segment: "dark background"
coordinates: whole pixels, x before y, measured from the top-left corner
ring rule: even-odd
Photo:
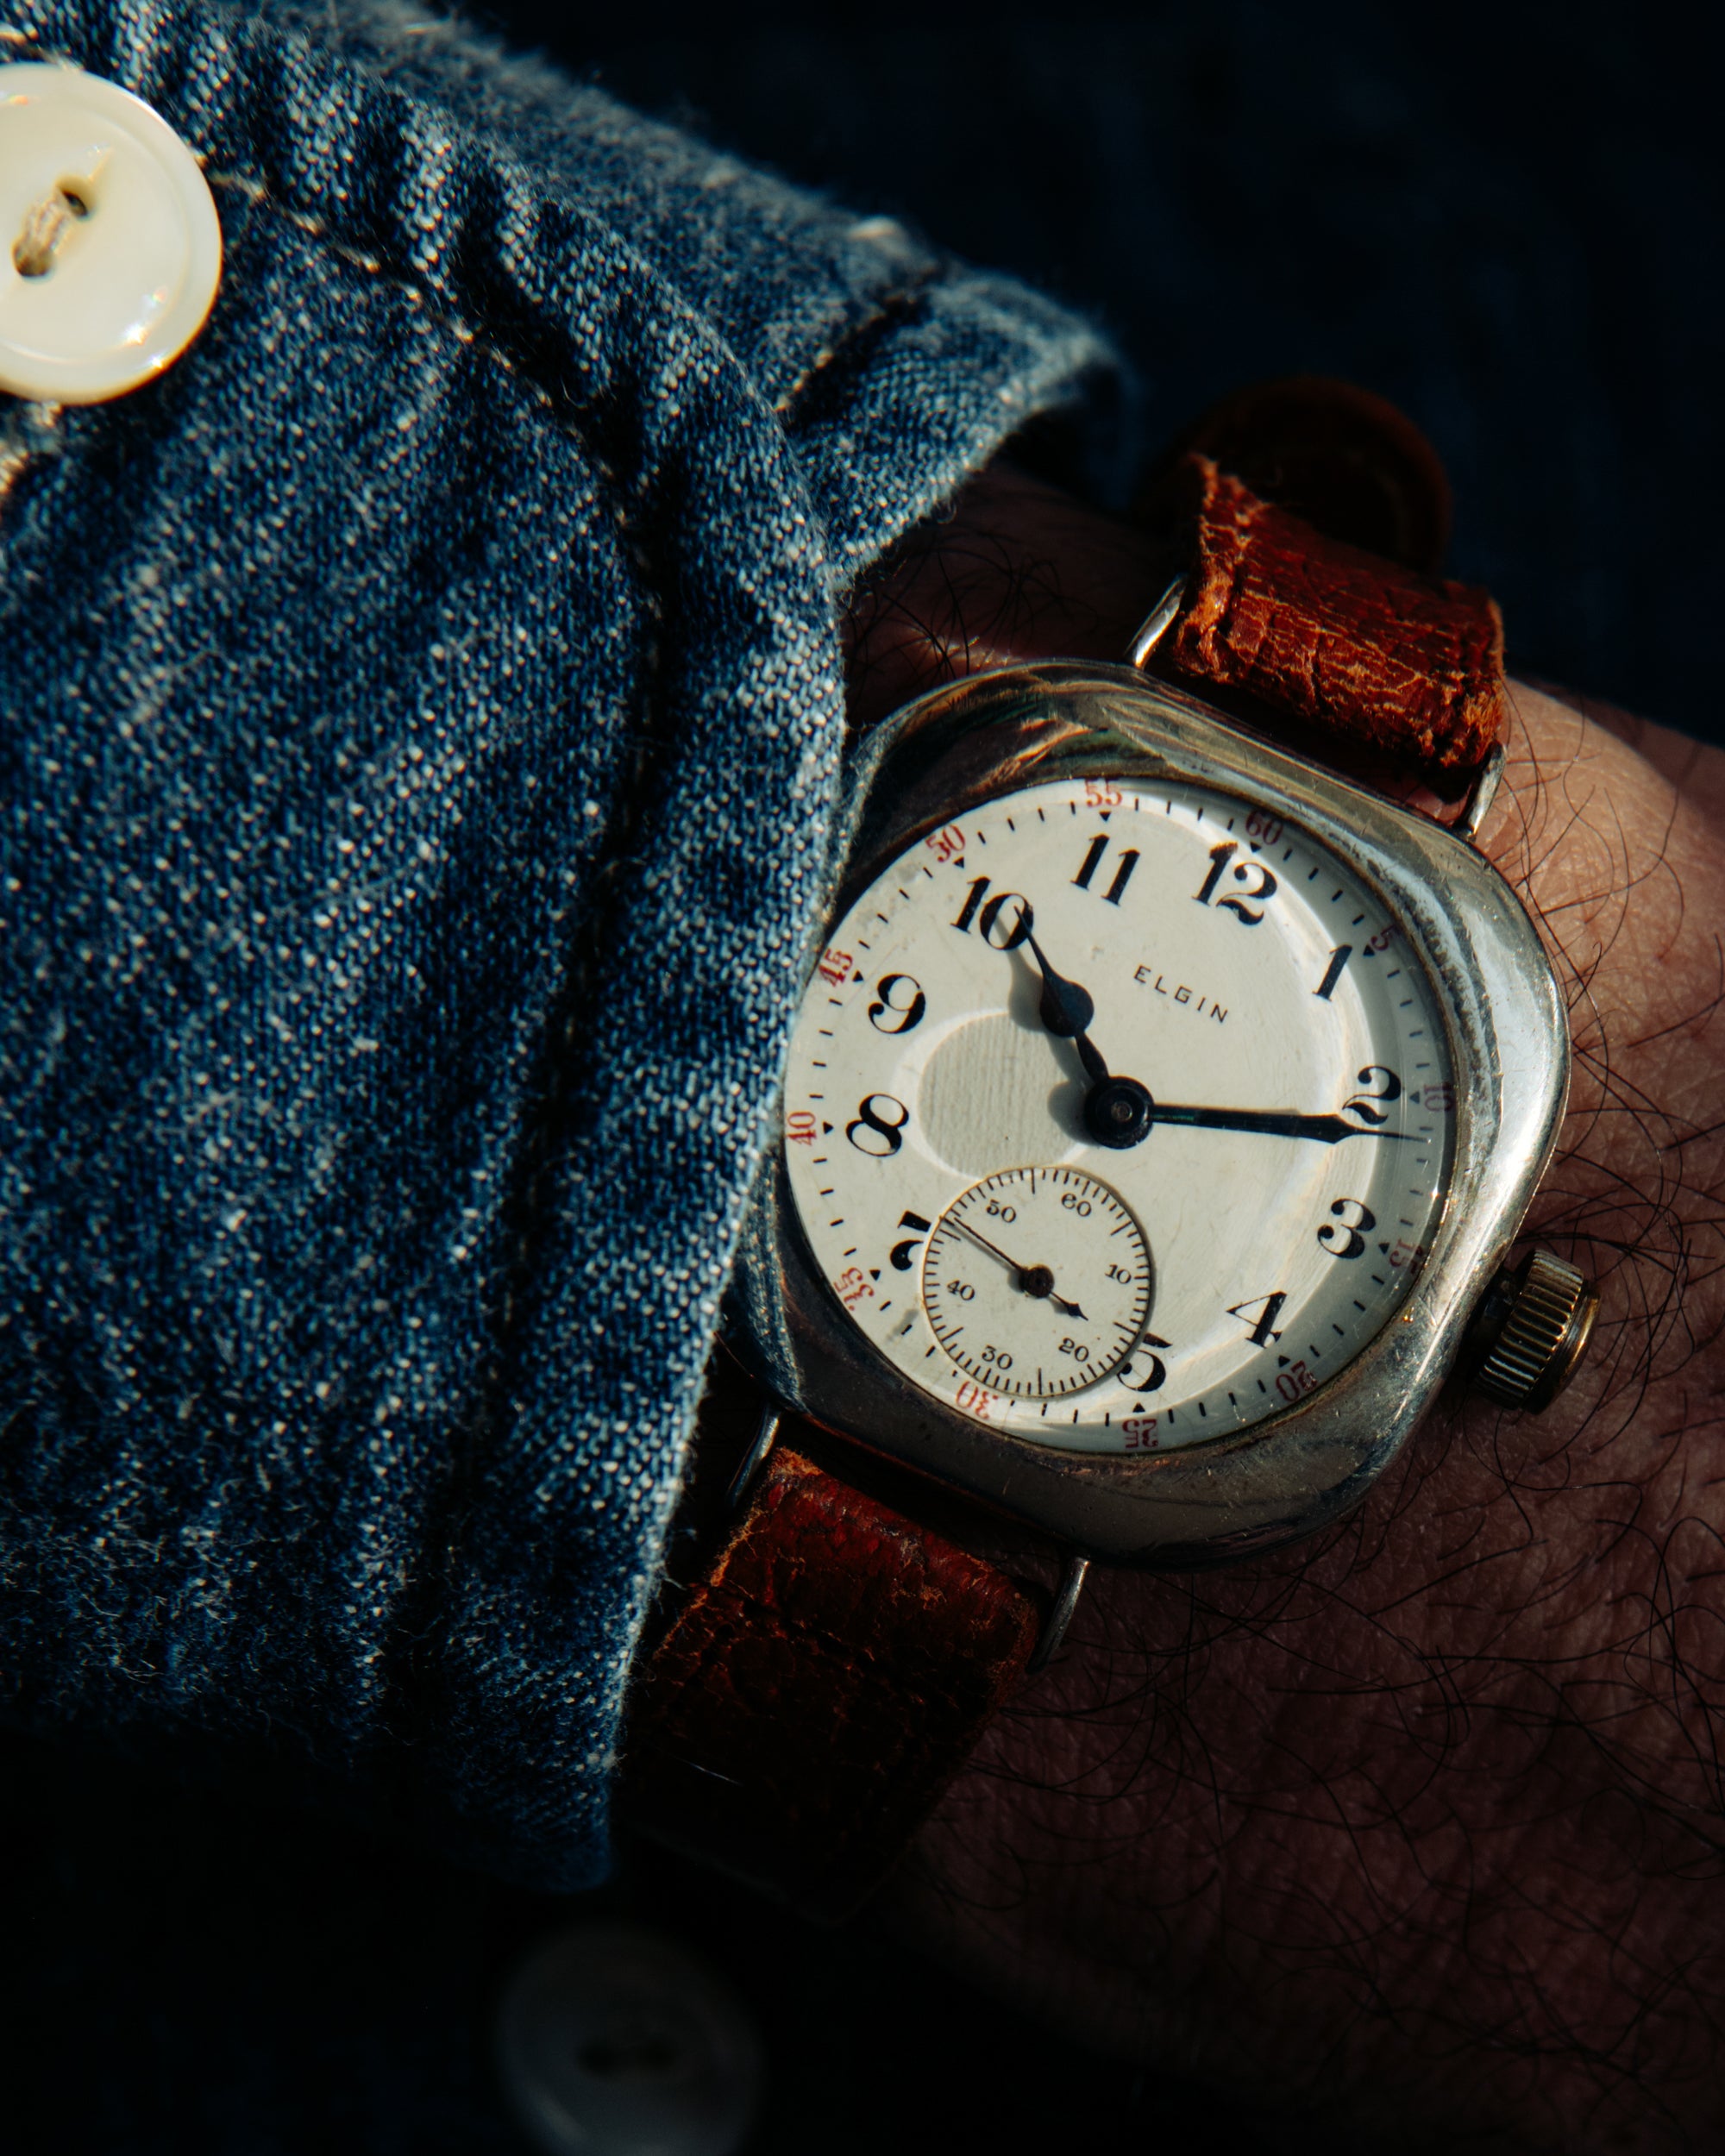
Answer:
[[[1145,449],[1233,385],[1296,370],[1350,376],[1402,404],[1436,441],[1457,487],[1452,572],[1488,583],[1503,600],[1514,663],[1718,739],[1713,659],[1725,445],[1717,397],[1725,352],[1716,50],[1698,47],[1690,20],[1602,8],[1326,9],[1213,2],[1126,9],[1003,4],[982,12],[648,6],[601,12],[516,7],[491,20],[640,103],[869,210],[895,213],[959,253],[1020,273],[1091,312],[1113,332],[1142,378]],[[0,1828],[13,1855],[1,2142],[66,2156],[440,2156],[518,2150],[490,2082],[490,2017],[500,1977],[523,1945],[575,1911],[438,1867],[349,1827],[177,1788],[141,1770],[13,1743],[0,1756]],[[597,1903],[666,1923],[710,1956],[750,2001],[767,2033],[772,2093],[753,2155],[1145,2150],[1162,2142],[1251,2156],[1307,2145],[1298,2123],[1262,2121],[1056,2042],[868,1931],[822,1935],[640,1852]]]
[[[1725,480],[1725,301],[1719,245],[1725,201],[1713,11],[1578,5],[1317,6],[1245,0],[1125,7],[1012,0],[983,9],[650,4],[638,9],[499,6],[490,20],[637,103],[867,210],[897,214],[955,253],[1021,274],[1093,315],[1112,331],[1142,379],[1146,448],[1234,385],[1295,371],[1342,374],[1401,404],[1433,437],[1452,476],[1458,514],[1450,570],[1492,587],[1504,605],[1512,664],[1717,738],[1713,646],[1725,553],[1718,505]]]

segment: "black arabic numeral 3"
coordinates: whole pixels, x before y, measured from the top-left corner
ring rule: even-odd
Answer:
[[[897,1154],[902,1144],[902,1132],[909,1119],[909,1110],[894,1096],[879,1092],[865,1097],[859,1104],[857,1117],[846,1126],[846,1136],[853,1146],[869,1158],[884,1159]],[[858,1134],[866,1131],[884,1142],[879,1144],[866,1143]],[[888,1114],[888,1111],[896,1112],[896,1120]]]
[[[1381,1127],[1389,1118],[1375,1103],[1390,1103],[1401,1097],[1402,1087],[1398,1075],[1385,1066],[1368,1066],[1359,1070],[1356,1080],[1364,1090],[1345,1102],[1344,1112],[1357,1116],[1363,1123]]]
[[[1365,1235],[1377,1225],[1375,1214],[1360,1200],[1344,1198],[1334,1201],[1328,1209],[1333,1219],[1316,1230],[1316,1238],[1327,1253],[1339,1259],[1356,1259],[1366,1250]],[[1358,1217],[1350,1220],[1350,1212]]]
[[[902,1035],[914,1029],[925,1015],[926,1000],[918,982],[909,975],[895,974],[883,977],[877,984],[878,1000],[869,1005],[868,1018],[877,1031],[888,1035]]]

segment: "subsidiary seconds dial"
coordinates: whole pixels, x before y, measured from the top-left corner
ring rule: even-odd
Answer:
[[[947,1209],[930,1238],[923,1266],[923,1300],[931,1330],[952,1362],[984,1386],[1018,1399],[1057,1399],[1090,1387],[1126,1363],[1140,1339],[1151,1299],[1151,1263],[1142,1231],[1125,1205],[1107,1186],[1071,1167],[1007,1169],[972,1187]]]
[[[1442,1220],[1453,1149],[1455,1077],[1440,996],[1386,900],[1314,831],[1218,787],[1081,775],[1007,791],[919,837],[868,877],[831,931],[800,1012],[787,1069],[783,1132],[786,1175],[804,1243],[867,1353],[963,1414],[1037,1444],[1102,1451],[1159,1451],[1230,1435],[1303,1400],[1339,1374],[1395,1317]]]

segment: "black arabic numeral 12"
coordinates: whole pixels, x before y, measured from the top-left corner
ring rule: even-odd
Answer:
[[[1253,911],[1252,906],[1274,896],[1278,887],[1276,878],[1268,868],[1257,862],[1237,863],[1233,869],[1233,879],[1244,887],[1241,891],[1213,900],[1217,909],[1230,912],[1247,925],[1256,925],[1263,918],[1262,910]],[[1237,842],[1226,842],[1209,850],[1210,869],[1195,897],[1196,903],[1209,905],[1231,861],[1239,849]]]
[[[1377,1225],[1375,1214],[1360,1200],[1343,1198],[1333,1202],[1329,1208],[1333,1219],[1316,1230],[1316,1238],[1327,1253],[1339,1259],[1349,1260],[1359,1257],[1367,1249],[1365,1235]]]
[[[857,1117],[846,1126],[846,1136],[853,1146],[869,1158],[882,1159],[896,1155],[902,1143],[901,1132],[909,1121],[909,1110],[894,1097],[880,1092],[866,1096],[859,1104]],[[879,1144],[866,1143],[858,1134],[866,1131],[884,1142]],[[895,1119],[887,1112],[895,1112]]]
[[[1358,1081],[1364,1090],[1344,1103],[1344,1112],[1357,1116],[1363,1123],[1379,1127],[1388,1121],[1388,1116],[1376,1103],[1390,1103],[1401,1097],[1402,1087],[1398,1075],[1385,1066],[1367,1066],[1357,1074]]]
[[[1029,901],[1016,893],[1002,892],[989,899],[991,879],[979,876],[969,884],[967,900],[953,926],[960,931],[969,933],[974,920],[983,940],[994,949],[1004,952],[1018,947],[1031,935],[1034,925],[1033,912]],[[1011,906],[1018,912],[1004,924],[1004,933],[995,933],[1002,926],[1002,910]]]
[[[889,1036],[906,1033],[916,1027],[925,1015],[926,1000],[918,982],[909,975],[896,974],[885,976],[876,984],[879,1000],[869,1005],[868,1017],[876,1030]]]

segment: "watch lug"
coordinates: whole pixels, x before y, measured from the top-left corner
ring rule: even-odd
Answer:
[[[1066,1560],[1059,1591],[1026,1667],[1026,1677],[1033,1677],[1047,1666],[1057,1653],[1082,1597],[1091,1561],[1087,1556],[1072,1554]]]
[[[1506,761],[1505,750],[1500,743],[1490,749],[1470,789],[1459,814],[1450,827],[1455,835],[1477,847],[1478,834],[1491,807],[1502,780]]]
[[[1188,580],[1182,573],[1170,583],[1132,636],[1128,649],[1129,663],[1141,669],[1175,621],[1186,598]]]
[[[769,1404],[763,1407],[752,1445],[731,1480],[726,1496],[727,1509],[734,1514],[742,1509],[777,1439],[781,1420],[778,1411]]]

